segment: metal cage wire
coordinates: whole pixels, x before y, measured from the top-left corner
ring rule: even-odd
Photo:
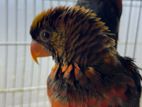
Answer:
[[[48,100],[46,94],[46,85],[45,87],[47,77],[52,65],[54,64],[51,58],[48,58],[40,60],[40,65],[34,64],[30,56],[29,46],[31,39],[29,34],[29,30],[31,22],[34,16],[41,11],[48,8],[53,7],[60,5],[66,5],[70,6],[75,4],[77,0],[19,0],[0,0],[0,12],[1,16],[0,25],[0,51],[1,49],[0,56],[0,103],[1,107],[42,107],[49,106]],[[119,36],[119,41],[118,50],[121,55],[125,56],[129,56],[135,59],[137,65],[142,68],[142,55],[141,57],[142,49],[142,10],[142,0],[123,0],[123,12],[121,20]]]

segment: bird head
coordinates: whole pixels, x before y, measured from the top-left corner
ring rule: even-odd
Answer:
[[[47,11],[44,11],[37,15],[34,19],[31,26],[30,33],[32,37],[31,48],[31,53],[34,60],[34,61],[38,63],[37,57],[43,57],[52,56],[57,58],[58,57],[62,55],[63,51],[65,37],[63,27],[63,23],[61,26],[61,22],[59,16],[62,12],[62,8],[58,9],[51,9]]]
[[[69,7],[60,6],[55,8],[44,11],[37,15],[34,19],[31,26],[30,33],[32,37],[33,40],[31,44],[31,51],[33,59],[37,62],[37,58],[40,57],[52,56],[57,62],[70,63],[74,62],[81,63],[86,63],[86,61],[91,63],[94,58],[96,58],[100,51],[105,51],[109,48],[114,46],[114,40],[107,36],[107,34],[109,31],[108,27],[98,18],[94,12],[88,9],[81,7],[77,6]]]

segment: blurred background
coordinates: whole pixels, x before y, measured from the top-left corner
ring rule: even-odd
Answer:
[[[32,60],[29,47],[31,40],[29,33],[30,26],[33,19],[35,15],[39,13],[40,11],[45,10],[51,7],[62,5],[66,5],[70,6],[76,4],[76,0],[0,0],[0,107],[50,107],[46,93],[46,80],[51,68],[54,63],[51,58],[45,58],[40,60],[38,65]],[[138,66],[142,68],[142,0],[123,0],[123,11],[121,19],[119,35],[119,42],[118,49],[119,53],[123,56],[128,56],[134,58],[135,62]]]

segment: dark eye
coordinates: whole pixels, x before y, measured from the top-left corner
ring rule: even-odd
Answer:
[[[49,38],[50,35],[48,31],[41,31],[40,35],[40,39],[45,42],[46,42],[50,39]]]

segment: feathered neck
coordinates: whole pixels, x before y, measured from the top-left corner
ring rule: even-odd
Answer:
[[[109,60],[113,59],[109,57],[111,57],[115,56],[116,52],[114,48],[115,43],[113,39],[108,36],[109,35],[111,34],[107,26],[105,26],[105,23],[101,21],[101,19],[97,17],[95,13],[88,9],[83,8],[79,7],[72,7],[70,8],[60,7],[56,9],[55,8],[54,14],[50,15],[53,17],[51,18],[55,18],[54,22],[51,22],[57,31],[64,34],[63,38],[65,42],[63,42],[63,52],[61,56],[58,56],[58,58],[61,62],[62,63],[66,63],[68,64],[73,63],[77,63],[81,65],[93,65],[102,61],[103,61],[104,57],[108,57],[111,59]],[[55,17],[56,15],[56,19]]]

